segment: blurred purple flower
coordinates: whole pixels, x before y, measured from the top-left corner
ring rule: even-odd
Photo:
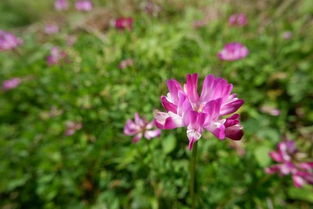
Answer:
[[[135,113],[135,117],[134,121],[132,120],[128,120],[124,128],[124,134],[128,136],[134,136],[132,140],[134,144],[135,143],[137,142],[143,137],[149,140],[160,135],[161,131],[160,130],[155,128],[155,125],[153,121],[151,122],[147,122],[144,118],[140,118],[139,114],[137,113]]]
[[[49,24],[45,26],[45,33],[49,35],[54,34],[59,32],[59,28],[58,25],[54,24]]]
[[[127,29],[130,30],[132,29],[133,21],[133,19],[129,17],[130,18],[122,18],[124,17],[116,19],[114,24],[115,28],[123,30]]]
[[[265,105],[261,107],[261,111],[268,114],[273,116],[277,116],[280,115],[280,110],[276,108],[266,105]]]
[[[313,184],[313,162],[301,162],[295,157],[298,152],[296,148],[295,142],[290,140],[286,140],[279,143],[276,150],[269,153],[270,157],[276,162],[279,163],[269,167],[265,170],[268,174],[272,174],[277,173],[282,176],[285,175],[292,175],[293,182],[296,187],[301,187],[305,184]]]
[[[196,28],[200,28],[206,26],[208,22],[206,21],[208,20],[198,20],[193,22],[193,27]]]
[[[22,44],[22,40],[18,38],[14,35],[11,33],[4,31],[0,30],[0,51],[4,51],[13,49]]]
[[[68,122],[67,122],[66,126],[66,130],[64,134],[66,136],[70,136],[74,134],[74,133],[82,128],[82,123],[75,122],[71,121],[70,121]]]
[[[2,85],[2,89],[6,91],[13,89],[19,86],[22,80],[20,78],[16,77],[8,80],[3,81]]]
[[[292,38],[292,34],[293,35],[291,31],[287,31],[283,33],[282,36],[283,38],[287,40]]]
[[[249,53],[248,49],[243,45],[241,43],[233,42],[234,43],[229,43],[225,45],[223,49],[219,52],[217,56],[222,60],[229,61],[234,61],[242,59],[246,57]]]
[[[69,6],[68,1],[69,0],[55,0],[55,5],[54,3],[55,9],[59,11],[68,9]]]
[[[122,60],[119,65],[120,70],[121,69],[124,69],[133,65],[134,64],[133,60],[129,58],[129,59]]]
[[[169,92],[166,96],[161,96],[161,101],[163,106],[167,112],[155,111],[155,116],[156,126],[161,129],[174,129],[180,127],[187,127],[187,136],[189,140],[189,144],[188,148],[192,149],[193,144],[200,138],[204,129],[208,130],[219,139],[225,139],[226,137],[235,140],[240,140],[243,135],[243,131],[239,119],[239,114],[234,114],[227,118],[221,118],[224,116],[234,113],[243,105],[244,101],[240,99],[238,99],[236,94],[231,94],[233,86],[225,80],[221,78],[216,78],[212,75],[207,75],[203,83],[201,96],[198,95],[198,74],[188,74],[186,80],[188,81],[182,87],[179,82],[173,79],[167,81]]]
[[[50,52],[50,54],[47,58],[47,62],[49,66],[57,64],[63,60],[67,55],[64,51],[59,51],[61,50],[57,47],[53,47]]]
[[[77,39],[77,37],[73,35],[69,35],[71,36],[68,36],[67,41],[67,45],[70,46],[74,45]]]
[[[229,17],[229,25],[234,26],[243,26],[247,24],[248,23],[246,15],[242,13],[238,13],[240,14],[234,14]]]
[[[160,6],[159,6],[152,1],[148,1],[146,2],[142,2],[141,7],[146,13],[153,16],[157,16],[161,9]]]
[[[89,11],[93,9],[93,5],[91,0],[78,0],[75,2],[75,6],[76,10],[81,11]]]

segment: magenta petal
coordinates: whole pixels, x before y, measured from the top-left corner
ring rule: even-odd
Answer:
[[[225,137],[225,129],[224,125],[222,125],[218,127],[212,131],[211,132],[219,139],[223,140]]]
[[[191,102],[195,103],[199,100],[198,91],[197,93],[198,83],[198,74],[188,74],[186,79],[186,81],[187,79],[185,88],[186,86],[187,95]]]
[[[177,126],[175,122],[172,117],[168,117],[165,122],[164,127],[163,125],[163,129],[173,129],[177,128]]]
[[[179,91],[182,91],[182,87],[181,87],[180,83],[173,79],[167,81],[167,86],[169,90],[169,92],[172,98],[174,103],[177,104],[178,102],[178,95]]]
[[[269,154],[272,159],[277,162],[283,162],[284,161],[283,158],[279,152],[270,152]]]
[[[149,139],[159,136],[161,132],[159,129],[155,129],[157,130],[146,131],[144,134],[145,138],[148,139]]]
[[[190,151],[193,147],[193,144],[198,140],[196,140],[193,138],[189,140],[188,148]]]
[[[140,140],[142,137],[142,133],[138,133],[134,138],[133,136],[132,142],[135,143],[139,141],[140,141]]]
[[[226,137],[231,139],[234,140],[240,140],[242,137],[244,133],[241,127],[242,126],[232,126],[225,129],[225,135]]]
[[[169,102],[165,96],[162,96],[161,99],[162,104],[164,108],[168,111],[170,111],[176,114],[177,112],[177,106],[170,102]]]
[[[292,177],[293,181],[295,187],[301,188],[305,183],[305,181],[302,177],[297,175],[293,175]]]
[[[244,104],[244,100],[240,99],[236,100],[225,105],[221,108],[221,113],[219,114],[223,115],[227,115],[235,112]]]

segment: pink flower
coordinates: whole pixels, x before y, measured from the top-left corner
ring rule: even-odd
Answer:
[[[66,130],[64,134],[66,136],[70,136],[74,134],[74,133],[82,128],[82,124],[77,122],[69,121],[66,125]]]
[[[68,1],[69,0],[55,0],[55,5],[54,3],[55,9],[59,11],[68,9],[69,6]]]
[[[45,26],[45,33],[49,35],[54,34],[59,32],[59,28],[58,25],[54,24],[49,24]]]
[[[159,129],[155,129],[155,126],[153,121],[151,122],[147,122],[144,118],[140,118],[139,114],[137,113],[135,113],[135,120],[128,120],[124,128],[124,134],[128,136],[134,136],[132,140],[134,144],[135,143],[137,142],[143,137],[149,140],[160,135],[161,131]]]
[[[93,6],[92,1],[90,0],[77,0],[75,4],[75,6],[76,10],[81,11],[88,11],[92,10]]]
[[[265,105],[261,107],[261,111],[268,114],[273,116],[277,116],[280,115],[280,110],[270,106]]]
[[[49,66],[57,64],[64,59],[67,55],[64,51],[60,51],[58,47],[53,47],[50,52],[50,54],[47,58],[47,62]]]
[[[247,20],[246,15],[242,13],[238,13],[240,14],[234,14],[230,16],[229,21],[229,25],[234,26],[242,26],[246,25],[248,21]]]
[[[13,89],[19,86],[21,82],[21,79],[16,77],[17,78],[11,78],[13,79],[3,81],[2,85],[2,89],[6,91],[9,90]]]
[[[166,96],[161,96],[161,101],[163,106],[167,112],[155,111],[155,118],[156,126],[161,129],[174,129],[180,127],[187,127],[187,136],[189,140],[189,149],[192,149],[193,144],[200,138],[204,129],[209,131],[219,139],[225,139],[226,137],[235,140],[240,140],[243,135],[243,131],[239,121],[239,114],[234,114],[226,118],[222,117],[231,114],[238,110],[244,102],[243,100],[237,98],[237,94],[231,94],[233,86],[225,80],[221,78],[217,78],[212,75],[207,75],[203,83],[201,95],[198,95],[198,74],[188,74],[186,80],[188,81],[182,87],[179,82],[173,79],[167,81],[169,92]]]
[[[22,44],[22,40],[18,38],[14,35],[8,32],[0,30],[0,51],[4,51],[13,49]]]
[[[152,1],[148,1],[146,2],[142,2],[142,4],[140,5],[143,10],[148,14],[153,16],[157,16],[161,9],[160,6],[159,6],[153,2]]]
[[[283,33],[282,36],[283,38],[287,40],[292,38],[293,35],[291,31],[287,31]]]
[[[134,63],[132,59],[126,59],[122,61],[121,61],[119,65],[120,70],[121,69],[124,69],[133,65]]]
[[[114,24],[115,28],[123,30],[128,29],[128,30],[132,29],[133,21],[133,19],[131,18],[122,18],[124,17],[116,19]]]
[[[218,53],[218,57],[222,60],[228,61],[232,61],[239,60],[245,58],[248,54],[249,52],[247,48],[241,44],[236,42],[232,42],[234,43],[229,43],[225,45],[223,49]]]
[[[278,143],[277,150],[269,153],[270,157],[276,162],[279,163],[271,166],[265,170],[268,174],[272,174],[277,173],[281,176],[286,175],[292,175],[293,182],[296,187],[301,187],[305,184],[313,184],[313,162],[298,162],[300,161],[296,158],[298,151],[296,148],[294,141],[288,140]]]

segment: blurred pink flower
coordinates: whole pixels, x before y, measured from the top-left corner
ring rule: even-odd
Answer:
[[[74,134],[74,133],[82,128],[82,123],[75,122],[71,121],[70,121],[68,122],[67,122],[66,126],[66,130],[64,134],[66,136],[70,136]]]
[[[92,1],[90,0],[78,0],[75,2],[75,6],[76,10],[81,11],[88,11],[92,10],[93,6]]]
[[[135,117],[134,121],[132,120],[128,120],[124,128],[124,134],[128,136],[134,136],[132,140],[134,144],[135,143],[137,142],[143,137],[149,140],[160,135],[161,131],[160,130],[155,128],[155,125],[153,121],[151,122],[147,122],[144,118],[140,118],[139,114],[137,113],[135,113]]]
[[[53,34],[58,33],[59,32],[59,28],[58,25],[54,24],[49,24],[45,26],[45,33],[50,35]]]
[[[189,144],[188,148],[192,149],[193,144],[200,138],[204,129],[208,130],[219,139],[225,139],[226,137],[235,140],[240,140],[243,135],[243,131],[239,119],[239,114],[234,114],[227,118],[222,117],[234,113],[243,105],[244,101],[240,99],[238,99],[236,94],[231,94],[233,85],[221,78],[217,78],[212,75],[207,75],[203,83],[201,95],[198,95],[198,74],[188,74],[186,80],[188,81],[182,87],[179,82],[173,79],[167,81],[169,92],[166,96],[161,96],[161,101],[163,106],[167,112],[155,111],[155,118],[156,126],[161,129],[174,129],[180,127],[187,127],[187,136],[189,140]]]
[[[283,33],[282,36],[283,38],[287,40],[292,38],[292,34],[293,35],[291,31],[287,31]]]
[[[242,59],[246,57],[249,53],[248,49],[243,45],[241,43],[233,42],[234,43],[229,43],[225,45],[223,49],[219,52],[217,56],[222,60],[229,61],[233,61]]]
[[[283,175],[292,175],[293,182],[296,187],[301,187],[305,184],[313,184],[313,162],[301,162],[295,157],[298,152],[296,148],[295,142],[290,140],[286,140],[279,143],[276,150],[269,153],[270,157],[276,162],[279,163],[269,167],[265,170],[268,174],[272,174],[277,173],[282,176]]]
[[[276,108],[266,105],[265,105],[261,107],[261,111],[268,114],[273,116],[277,116],[280,115],[280,110]]]
[[[205,26],[209,23],[208,22],[207,20],[198,20],[193,22],[193,27],[196,28],[200,28]]]
[[[133,21],[133,19],[129,17],[130,18],[122,18],[124,17],[116,19],[114,24],[115,28],[123,30],[128,29],[128,30],[132,29]]]
[[[74,45],[77,39],[77,37],[73,35],[69,35],[71,36],[68,36],[67,41],[67,45],[70,46]]]
[[[246,25],[248,21],[247,20],[246,15],[242,13],[238,13],[240,14],[234,14],[229,17],[229,25],[234,26],[242,26]]]
[[[9,90],[13,89],[19,86],[22,80],[20,78],[16,77],[8,80],[3,81],[2,85],[2,89],[6,91]]]
[[[140,5],[143,10],[148,14],[153,16],[157,16],[158,14],[161,10],[160,6],[159,6],[152,1],[148,1],[146,2],[142,2],[142,4]]]
[[[61,50],[57,47],[53,47],[52,49],[51,47],[50,55],[47,57],[47,61],[48,65],[53,65],[57,64],[63,60],[67,55],[64,51],[59,51]]]
[[[129,59],[122,60],[119,65],[120,70],[121,69],[124,69],[133,65],[134,64],[133,60],[129,58]]]
[[[22,44],[22,40],[18,38],[14,35],[8,32],[0,30],[0,51],[4,51],[13,49]]]
[[[69,0],[55,0],[55,5],[54,3],[55,9],[59,11],[68,9],[69,6],[68,1]]]

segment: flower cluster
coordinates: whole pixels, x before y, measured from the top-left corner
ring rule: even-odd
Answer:
[[[203,83],[201,95],[198,94],[198,74],[187,74],[186,83],[182,87],[179,82],[173,79],[167,81],[169,92],[166,96],[161,96],[161,101],[163,106],[167,112],[155,111],[155,118],[156,126],[161,129],[172,129],[180,127],[187,127],[187,136],[189,140],[189,149],[192,149],[193,144],[200,138],[204,129],[209,131],[215,135],[219,139],[225,139],[226,137],[235,140],[240,140],[243,135],[243,131],[239,119],[239,114],[232,114],[239,109],[244,102],[242,99],[238,99],[236,94],[231,94],[233,86],[225,80],[221,78],[217,78],[212,75],[207,75]],[[222,117],[230,114],[234,115],[226,118]]]
[[[4,51],[13,49],[22,44],[22,40],[18,38],[14,35],[8,32],[0,30],[0,51]]]
[[[47,58],[47,62],[49,66],[57,64],[64,59],[67,55],[64,51],[60,51],[60,49],[58,47],[54,47],[50,50],[50,54]]]
[[[122,69],[129,68],[127,67],[133,66],[134,62],[133,59],[127,58],[129,59],[122,60],[119,65],[119,68]]]
[[[67,122],[66,126],[66,130],[64,134],[66,136],[70,136],[74,134],[74,133],[82,128],[82,123],[75,122],[71,121],[70,121],[68,122]]]
[[[68,9],[69,6],[68,1],[69,0],[55,0],[54,7],[55,5],[55,9],[59,11]]]
[[[155,128],[155,125],[153,121],[151,122],[147,122],[144,118],[140,118],[139,114],[137,113],[135,113],[135,117],[133,122],[133,120],[128,120],[124,128],[124,134],[130,136],[134,136],[132,141],[135,143],[137,142],[143,137],[149,140],[160,135],[160,130]]]
[[[45,33],[49,35],[54,34],[59,32],[59,28],[58,25],[54,24],[47,24],[45,27],[44,32],[45,30]]]
[[[125,18],[121,17],[123,18],[119,18],[115,20],[114,24],[115,28],[122,30],[128,29],[129,30],[133,29],[132,28],[133,23],[133,19],[131,18]]]
[[[225,45],[223,49],[218,53],[218,57],[222,60],[229,61],[233,61],[245,58],[249,53],[248,49],[246,47],[239,43],[235,42],[231,43],[229,43]]]
[[[2,89],[6,91],[9,90],[13,89],[20,85],[21,81],[22,81],[21,79],[16,77],[17,78],[11,78],[13,79],[3,81],[2,85]]]
[[[243,26],[247,24],[248,22],[245,14],[241,13],[237,14],[234,14],[229,17],[229,25],[234,26]]]
[[[81,11],[88,11],[92,10],[93,6],[92,2],[90,1],[92,0],[77,0],[75,4],[75,6],[76,10]]]
[[[297,149],[294,141],[287,140],[279,143],[277,147],[277,150],[269,153],[270,157],[279,164],[273,165],[266,169],[266,173],[272,174],[277,173],[282,176],[285,175],[292,175],[293,182],[296,187],[301,187],[305,184],[313,184],[313,162],[301,162],[297,157],[298,150]]]

